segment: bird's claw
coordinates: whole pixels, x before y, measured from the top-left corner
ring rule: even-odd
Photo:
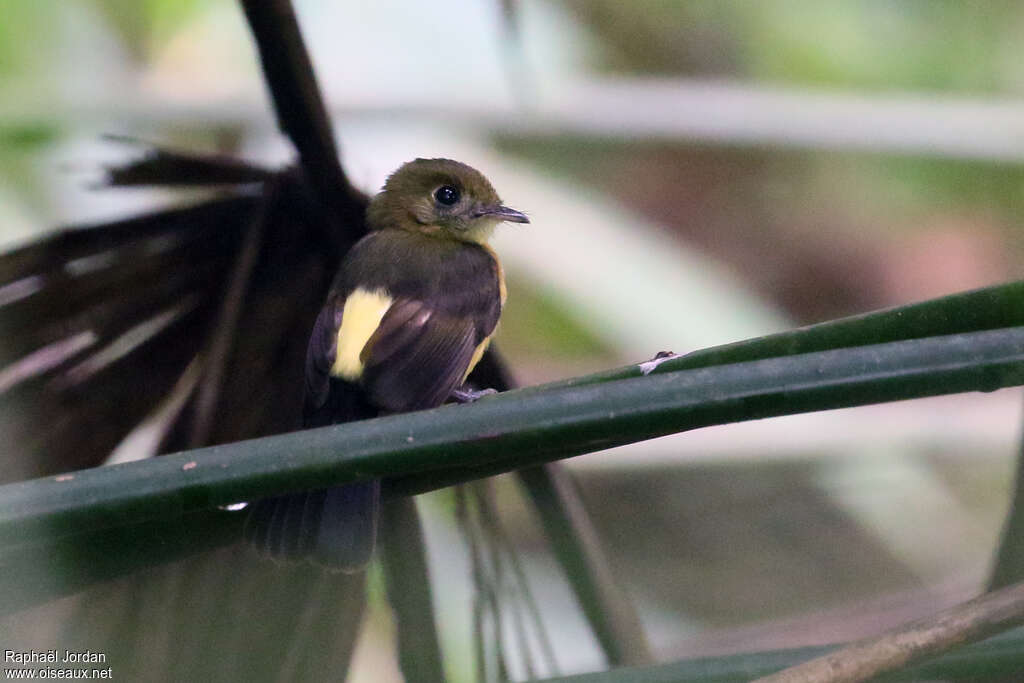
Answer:
[[[451,396],[457,403],[471,403],[483,397],[490,395],[496,394],[499,392],[492,388],[488,388],[480,390],[476,390],[463,388],[453,389]]]

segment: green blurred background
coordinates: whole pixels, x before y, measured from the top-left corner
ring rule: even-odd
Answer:
[[[677,352],[1021,277],[1024,260],[1024,60],[1020,44],[1024,7],[1014,2],[882,2],[583,0],[515,2],[511,21],[492,0],[305,2],[295,5],[336,123],[342,160],[354,184],[373,192],[397,164],[416,156],[453,156],[484,170],[509,204],[532,215],[529,228],[505,228],[496,245],[508,261],[510,297],[498,341],[522,383],[535,383],[645,359],[666,348]],[[571,461],[620,580],[636,602],[659,659],[829,642],[857,637],[972,595],[984,582],[1007,503],[1019,424],[1020,392],[1007,390],[713,428]],[[0,247],[9,248],[61,225],[94,222],[190,198],[158,190],[96,190],[102,165],[139,153],[136,146],[102,139],[108,133],[285,164],[290,152],[276,132],[248,33],[237,5],[226,0],[11,0],[0,23]],[[507,482],[499,485],[505,519],[525,557],[565,672],[599,669],[602,662],[529,513]],[[428,529],[445,640],[460,680],[469,679],[466,559],[443,493],[427,497]],[[358,651],[353,680],[385,680],[390,663],[388,614],[378,601]],[[0,632],[14,642],[22,631],[11,621]]]

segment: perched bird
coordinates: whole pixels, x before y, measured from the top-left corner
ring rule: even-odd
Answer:
[[[462,385],[488,346],[505,301],[505,282],[498,257],[485,243],[500,222],[529,223],[526,215],[503,205],[489,181],[471,166],[447,159],[417,159],[396,169],[366,209],[369,233],[347,253],[313,329],[308,348],[305,371],[304,426],[311,427],[439,406],[451,398],[465,402],[479,395]],[[370,560],[375,542],[380,482],[368,481],[263,500],[254,505],[246,524],[246,536],[263,553],[278,559],[306,559],[330,569],[351,572],[362,570]]]

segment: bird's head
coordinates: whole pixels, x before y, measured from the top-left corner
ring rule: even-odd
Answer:
[[[389,176],[382,191],[374,197],[369,206],[367,216],[370,229],[396,228],[416,231],[459,240],[482,243],[488,239],[494,228],[500,222],[529,223],[526,215],[503,205],[491,184],[480,172],[465,164],[447,159],[424,159],[420,158],[404,164]]]

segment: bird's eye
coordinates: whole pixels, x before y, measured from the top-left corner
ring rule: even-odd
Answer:
[[[459,190],[455,187],[450,185],[443,185],[435,191],[434,198],[440,203],[447,206],[451,206],[458,202],[460,198]]]

